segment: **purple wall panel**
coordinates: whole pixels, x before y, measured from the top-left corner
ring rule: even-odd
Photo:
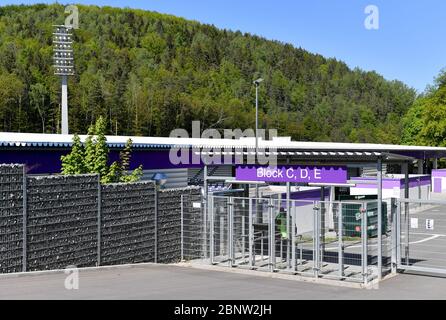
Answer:
[[[311,205],[311,201],[320,201],[321,197],[321,190],[319,189],[315,189],[311,190],[308,190],[293,192],[290,193],[290,199],[292,200],[296,200],[296,202],[293,202],[295,207],[299,207],[304,206]],[[282,207],[286,209],[286,193],[282,193],[281,197],[282,201]],[[325,187],[324,192],[324,197],[326,200],[329,196],[329,189]],[[298,202],[301,201],[303,202]]]
[[[0,150],[0,163],[11,163],[26,164],[28,173],[32,174],[55,173],[60,173],[61,167],[61,156],[68,153],[68,150],[61,149],[53,150],[35,149],[37,150]],[[133,169],[142,164],[144,170],[153,169],[186,168],[200,167],[203,165],[175,165],[170,162],[169,157],[169,150],[150,151],[146,150],[133,150],[130,169]],[[119,157],[119,151],[112,150],[110,153],[110,162],[116,161]]]
[[[434,178],[434,181],[433,192],[437,193],[441,193],[442,191],[442,178]]]
[[[384,178],[382,184],[383,182],[383,189],[392,189],[396,187],[399,188],[404,188],[404,179],[393,178]],[[423,176],[421,177],[413,177],[409,178],[409,188],[414,188],[412,187],[431,185],[431,178],[428,176]],[[357,184],[355,188],[362,188],[375,189],[377,186],[373,184]],[[350,180],[376,180],[376,178],[360,177],[354,177]]]
[[[435,169],[433,170],[432,171],[432,177],[446,177],[446,169]]]

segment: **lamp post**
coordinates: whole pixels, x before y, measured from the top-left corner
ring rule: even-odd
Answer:
[[[68,125],[68,84],[67,77],[74,75],[74,61],[73,48],[72,46],[73,42],[71,30],[71,27],[63,26],[55,26],[55,31],[53,34],[53,50],[54,54],[53,58],[54,64],[54,74],[60,76],[62,84],[61,98],[62,102],[61,118],[61,134],[69,134]]]
[[[256,104],[255,102],[256,108],[256,115],[255,134],[255,161],[257,164],[258,150],[258,95],[259,87],[261,82],[264,81],[261,77],[253,82],[256,88]],[[260,197],[259,196],[259,187],[257,183],[255,188],[256,192],[256,198]]]

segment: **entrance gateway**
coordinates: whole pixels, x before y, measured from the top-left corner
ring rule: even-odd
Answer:
[[[414,255],[413,246],[424,242],[408,241],[413,231],[407,238],[401,228],[406,223],[402,200],[382,198],[382,163],[400,166],[404,178],[404,195],[408,199],[409,181],[409,164],[416,160],[415,153],[410,156],[385,152],[356,151],[352,152],[288,152],[281,153],[276,167],[240,165],[235,166],[233,177],[208,176],[206,164],[204,170],[205,193],[204,204],[203,256],[209,263],[241,268],[314,276],[367,283],[374,279],[380,279],[387,273],[416,268],[416,259],[411,259],[410,254]],[[376,185],[377,196],[366,199],[355,198],[346,200],[335,199],[333,189],[351,187],[357,184]],[[286,185],[286,192],[280,195],[255,198],[249,195],[250,187],[261,184]],[[243,186],[244,194],[217,194],[208,192],[208,184],[214,180]],[[320,188],[320,197],[312,199],[292,199],[292,186],[310,186]],[[370,167],[376,166],[376,179],[351,179],[351,168]],[[213,156],[219,152],[202,152]],[[436,234],[432,234],[431,239],[441,238]]]
[[[377,200],[340,202],[333,199],[334,192],[325,193],[327,187],[334,188],[348,185],[348,166],[330,165],[280,165],[276,167],[240,165],[235,168],[235,183],[286,183],[286,196],[260,198],[208,195],[208,203],[210,231],[209,258],[211,264],[273,272],[278,272],[367,283],[376,278],[380,278],[379,268],[384,269],[378,258],[377,241],[390,240],[389,230],[379,228],[378,223],[378,215],[383,211]],[[317,199],[292,199],[291,185],[317,185],[321,190]],[[390,272],[390,250],[385,251],[384,268]],[[387,220],[387,213],[383,218]]]

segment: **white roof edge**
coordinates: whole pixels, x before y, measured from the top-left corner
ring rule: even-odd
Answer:
[[[411,146],[405,145],[376,144],[360,143],[319,142],[312,142],[292,141],[286,138],[285,139],[265,140],[259,140],[259,148],[266,148],[296,149],[309,150],[313,150],[374,151],[429,151],[442,151],[446,152],[446,147]],[[253,148],[255,145],[255,139],[237,139],[239,140],[223,139],[179,138],[171,137],[147,137],[125,136],[106,136],[109,144],[124,144],[130,137],[134,144],[173,145],[190,145],[196,147],[205,147],[209,148],[216,147],[225,147],[229,148],[236,147],[244,147]],[[74,135],[31,133],[20,133],[2,132],[0,135],[0,143],[6,143],[18,145],[24,145],[28,143],[71,143]],[[85,141],[86,135],[80,135],[81,140]]]

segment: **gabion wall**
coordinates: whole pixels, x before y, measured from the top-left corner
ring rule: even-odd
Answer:
[[[54,176],[24,176],[24,167],[20,165],[0,165],[0,273],[61,269],[71,266],[84,267],[100,265],[110,265],[145,262],[172,263],[181,260],[181,211],[184,206],[184,216],[194,225],[184,226],[183,231],[201,227],[201,209],[192,206],[192,202],[201,202],[200,187],[162,190],[157,193],[154,183],[150,181],[127,184],[110,184],[100,186],[98,175]],[[187,251],[190,246],[198,249],[198,244],[184,244]],[[22,240],[26,233],[26,243]],[[23,259],[25,251],[26,266]],[[182,204],[181,195],[185,196]]]
[[[45,176],[27,177],[27,257],[28,262],[27,271],[40,270],[60,269],[72,265],[79,267],[95,266],[97,261],[98,204],[98,175],[79,175],[75,176]]]
[[[101,201],[101,265],[106,265],[123,264],[145,262],[154,262],[155,252],[155,186],[153,182],[148,181],[129,184],[111,184],[102,186]]]
[[[204,229],[204,215],[202,198],[200,190],[196,192],[191,192],[183,196],[183,260],[189,260],[204,258],[205,249],[209,252],[209,228]]]
[[[22,239],[23,233],[23,175],[24,169],[23,165],[0,165],[0,273],[18,272],[22,271],[22,261],[23,243]]]
[[[158,194],[158,211],[157,216],[158,226],[157,230],[158,242],[158,249],[157,247],[158,256],[157,263],[170,263],[179,262],[181,258],[181,195],[184,195],[184,200],[189,199],[191,195],[200,195],[200,187],[189,187],[187,188],[170,189],[160,190]]]

